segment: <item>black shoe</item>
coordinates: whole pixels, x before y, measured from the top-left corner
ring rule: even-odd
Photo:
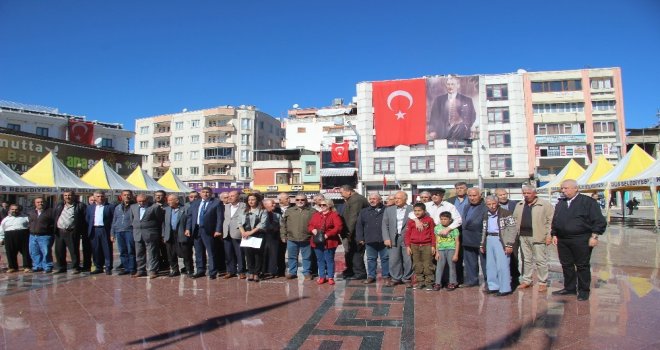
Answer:
[[[53,272],[52,270],[44,270],[44,274],[49,274]]]
[[[209,275],[208,278],[212,280],[214,280],[218,277],[214,274],[213,275]]]
[[[352,276],[347,276],[343,278],[346,280],[363,280],[367,279],[367,276],[361,275],[350,275]]]
[[[130,274],[130,272],[125,270],[123,270],[119,272],[116,274],[120,276],[122,275],[126,275]]]
[[[585,301],[589,300],[590,292],[583,291],[579,291],[581,292],[578,292],[577,300],[580,301]]]
[[[575,295],[578,293],[574,290],[560,289],[562,290],[554,291],[553,290],[552,295]]]
[[[195,278],[193,273],[186,273],[186,275],[188,278],[193,279]]]
[[[181,273],[178,271],[171,271],[168,276],[171,277],[175,277],[180,276]]]
[[[80,269],[76,269],[71,273],[75,274],[79,274],[83,271]]]
[[[55,270],[55,274],[63,274],[67,273],[67,270],[65,269],[60,269],[56,271]]]
[[[460,288],[467,288],[478,287],[479,285],[479,283],[474,283],[476,284],[464,284],[460,285]]]
[[[205,272],[198,272],[194,274],[193,273],[192,278],[197,278],[204,277],[206,275]]]
[[[494,290],[484,289],[484,292],[487,294],[500,294],[499,291],[500,290]]]
[[[93,275],[95,274],[99,274],[103,273],[103,270],[101,269],[97,269],[91,272],[89,273]]]
[[[107,274],[105,275],[112,275],[112,270],[110,269],[106,269],[105,273]]]
[[[496,296],[500,297],[502,296],[506,296],[512,294],[512,291],[508,291],[510,292],[504,292],[502,293],[498,292],[497,291]]]

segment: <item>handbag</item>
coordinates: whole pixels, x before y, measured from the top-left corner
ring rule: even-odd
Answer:
[[[323,218],[323,229],[319,230],[317,230],[317,234],[313,236],[313,240],[314,244],[318,247],[325,247],[325,244],[326,240],[324,230],[325,232],[325,218]]]

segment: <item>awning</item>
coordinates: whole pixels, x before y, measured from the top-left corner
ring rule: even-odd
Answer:
[[[357,172],[357,168],[323,168],[321,169],[320,170],[320,176],[325,177],[333,177],[348,176],[352,176]]]

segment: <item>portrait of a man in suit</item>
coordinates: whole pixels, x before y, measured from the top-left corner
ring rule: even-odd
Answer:
[[[461,86],[461,79],[455,76],[449,76],[446,78],[440,78],[437,84],[433,79],[428,80],[432,90],[438,84],[442,84],[447,93],[440,95],[429,101],[430,113],[428,114],[427,127],[427,139],[432,140],[438,139],[459,140],[471,139],[472,129],[476,119],[476,112],[472,98],[462,93]]]

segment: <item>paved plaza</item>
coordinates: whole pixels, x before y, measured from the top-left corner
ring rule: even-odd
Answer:
[[[185,277],[148,279],[106,275],[0,274],[0,347],[7,349],[268,349],[487,349],[512,348],[535,349],[660,349],[660,288],[657,275],[660,264],[660,236],[653,231],[650,211],[641,211],[624,222],[616,214],[592,257],[592,292],[590,301],[579,302],[573,297],[556,297],[549,294],[562,287],[562,276],[555,248],[551,249],[550,275],[551,283],[547,293],[538,294],[537,287],[503,297],[487,295],[479,287],[436,292],[407,289],[403,286],[385,287],[381,281],[366,286],[359,282],[338,280],[336,286],[318,285],[313,281],[272,279],[256,283],[235,279],[190,279]],[[342,269],[342,255],[337,253],[338,271]],[[2,266],[7,264],[2,248]]]

